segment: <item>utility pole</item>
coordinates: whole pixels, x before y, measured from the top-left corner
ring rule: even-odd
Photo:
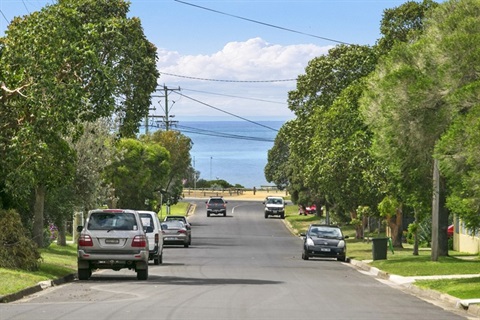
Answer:
[[[170,124],[172,124],[176,121],[169,120],[175,116],[169,114],[171,107],[169,110],[169,103],[168,98],[169,92],[178,91],[182,90],[180,88],[176,89],[172,89],[168,88],[165,84],[163,87],[164,95],[158,97],[164,97],[165,99],[165,106],[164,111],[165,115],[163,116],[158,116],[159,118],[163,118],[164,120],[166,132],[170,130]]]

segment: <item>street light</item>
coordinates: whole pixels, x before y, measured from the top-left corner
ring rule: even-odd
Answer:
[[[212,180],[212,161],[213,157],[210,157],[210,180]]]

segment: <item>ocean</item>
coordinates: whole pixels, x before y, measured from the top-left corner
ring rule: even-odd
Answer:
[[[246,188],[269,186],[274,185],[265,180],[264,169],[267,163],[268,151],[273,147],[275,138],[284,121],[257,121],[253,123],[248,121],[182,121],[177,123],[175,129],[180,131],[192,140],[193,146],[191,151],[192,165],[200,174],[199,179],[210,180],[222,179],[233,185],[239,184]]]

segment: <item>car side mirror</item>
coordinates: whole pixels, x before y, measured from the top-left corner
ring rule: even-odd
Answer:
[[[78,232],[82,232],[82,231],[84,227],[84,226],[79,225],[79,227],[78,225],[76,229],[77,231]]]
[[[148,226],[144,228],[145,232],[148,233],[152,233],[154,230],[152,226]]]
[[[347,235],[343,237],[345,238],[343,239],[348,239],[350,237]]]
[[[305,233],[301,233],[300,236],[302,237],[306,237],[306,234]]]

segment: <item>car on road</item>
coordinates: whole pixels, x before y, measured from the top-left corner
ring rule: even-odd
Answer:
[[[177,215],[167,215],[164,219],[164,221],[176,220],[181,221],[186,225],[187,229],[191,230],[191,224],[186,217],[187,216]]]
[[[262,203],[266,206],[264,206],[264,216],[266,220],[270,215],[275,215],[280,216],[281,219],[284,219],[285,215],[285,206],[286,204],[283,198],[284,197],[274,196],[267,196],[264,202]]]
[[[225,218],[227,211],[227,205],[225,205],[229,202],[225,201],[222,197],[211,197],[206,201],[206,205],[207,217],[210,217],[211,214],[222,214]]]
[[[346,261],[347,244],[345,240],[349,236],[344,236],[341,230],[338,226],[318,224],[309,225],[308,232],[300,234],[304,239],[302,257],[302,259],[307,260],[312,257],[335,258],[339,261]]]
[[[135,210],[121,209],[97,209],[89,211],[85,226],[79,226],[76,230],[80,232],[78,240],[78,256],[77,260],[79,280],[88,280],[95,269],[111,269],[117,271],[126,268],[135,270],[138,280],[148,280],[149,244],[139,213]]]
[[[148,239],[149,247],[149,260],[153,260],[154,264],[157,265],[161,264],[163,261],[163,236],[159,219],[157,213],[150,211],[146,211],[138,210],[143,226],[146,227],[146,234]]]
[[[188,231],[185,224],[181,221],[177,220],[170,220],[168,221],[162,221],[161,225],[163,236],[163,241],[164,245],[182,245],[187,249],[191,243],[191,235]]]

